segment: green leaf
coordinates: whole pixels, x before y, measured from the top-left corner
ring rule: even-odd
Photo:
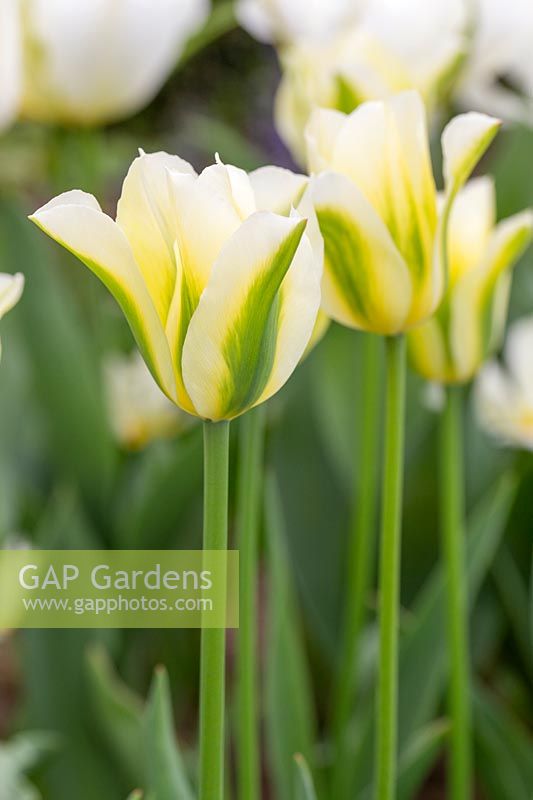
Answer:
[[[449,730],[449,723],[445,720],[436,720],[414,735],[404,750],[398,767],[398,800],[412,800],[417,796],[417,792],[433,766],[439,754],[443,742]],[[371,800],[374,791],[371,783],[363,793],[362,800]]]
[[[502,702],[498,700],[486,689],[478,685],[474,693],[474,730],[479,774],[489,800],[531,800],[531,792],[533,785],[533,739],[525,727]]]
[[[509,547],[504,543],[494,560],[492,572],[501,601],[510,622],[512,631],[520,653],[529,676],[533,681],[533,653],[530,628],[528,595],[527,588],[520,572],[515,562]]]
[[[280,800],[292,800],[293,770],[293,758],[296,753],[301,753],[309,761],[312,753],[316,729],[312,691],[300,622],[287,551],[279,491],[274,477],[270,475],[266,479],[265,500],[269,571],[270,601],[268,615],[266,683],[266,729],[268,758],[271,768],[276,797]]]
[[[130,784],[140,783],[143,776],[141,727],[143,710],[141,701],[119,677],[104,647],[99,644],[91,647],[87,654],[88,686],[92,702],[91,709],[99,728],[99,732],[108,744],[113,754],[115,764],[119,766]]]
[[[311,773],[307,764],[303,756],[297,753],[294,757],[295,771],[295,793],[294,791],[295,800],[317,800],[317,797],[313,782]]]
[[[144,741],[146,772],[146,779],[149,795],[154,800],[193,800],[194,797],[177,743],[173,723],[172,707],[168,676],[163,666],[156,669],[145,714],[144,725]]]
[[[400,648],[399,741],[405,743],[400,754],[412,742],[418,731],[434,717],[445,686],[447,661],[447,650],[445,628],[445,582],[442,567],[439,563],[428,580],[413,608],[412,622],[401,639]],[[469,519],[467,543],[467,569],[471,609],[492,562],[505,530],[508,517],[517,492],[517,477],[511,472],[505,474],[482,500]],[[374,711],[373,698],[369,697],[366,711],[360,722],[361,741],[352,764],[354,782],[359,790],[371,783],[373,769]]]
[[[32,369],[34,390],[44,413],[50,441],[49,457],[69,478],[78,480],[86,497],[102,511],[112,482],[116,460],[116,449],[108,426],[97,354],[88,331],[80,321],[80,314],[52,255],[51,248],[32,227],[19,208],[4,200],[0,209],[0,242],[3,246],[3,270],[14,272],[22,266],[26,277],[26,286],[16,317]]]

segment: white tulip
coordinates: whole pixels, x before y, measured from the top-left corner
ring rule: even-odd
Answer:
[[[357,18],[366,0],[289,0],[238,0],[236,8],[237,17],[244,28],[260,41],[282,44],[309,41],[323,41],[341,32],[348,24],[352,24]]]
[[[509,445],[533,450],[533,316],[522,319],[513,324],[510,330],[504,352],[504,364],[494,361],[485,366],[478,377],[475,387],[475,399],[478,418],[483,428],[502,443]]]
[[[476,0],[473,46],[459,91],[459,100],[466,107],[488,111],[508,120],[519,120],[533,125],[533,3],[529,0]]]
[[[209,11],[209,0],[78,0],[73,4],[67,0],[2,0],[0,11],[0,73],[1,89],[0,124],[6,124],[19,114],[33,119],[73,124],[98,124],[116,120],[140,110],[154,97],[174,67],[187,40],[204,21]]]

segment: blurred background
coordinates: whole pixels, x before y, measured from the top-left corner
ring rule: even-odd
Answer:
[[[124,18],[92,24],[90,12],[67,3],[0,0],[0,271],[25,273],[26,289],[18,308],[2,322],[3,350],[0,383],[0,543],[48,548],[196,548],[201,546],[202,428],[166,405],[131,355],[133,342],[118,307],[92,274],[32,227],[26,216],[61,191],[80,187],[97,195],[104,209],[113,215],[123,179],[139,147],[179,154],[200,170],[215,157],[249,170],[269,163],[302,170],[274,126],[275,96],[293,41],[301,35],[309,47],[315,32],[294,30],[321,3],[294,2],[294,20],[286,3],[271,3],[270,28],[257,31],[256,10],[239,11],[240,26],[232,2],[190,3],[94,2],[94,15],[122,14]],[[329,796],[322,784],[331,756],[325,725],[338,652],[352,488],[358,484],[353,461],[364,420],[358,412],[360,335],[335,325],[268,408],[269,518],[263,527],[260,595],[265,798],[292,800],[291,756],[301,750],[312,765],[321,799]],[[164,663],[170,675],[174,744],[178,743],[187,769],[194,773],[197,716],[198,632],[137,630],[126,631],[34,630],[0,634],[0,800],[123,800],[137,786],[148,787],[143,707],[155,666]],[[532,512],[533,457],[496,446],[479,429],[469,401],[466,425],[472,642],[475,664],[473,694],[478,797],[493,800],[529,800],[533,791]],[[404,770],[401,798],[444,798],[443,762],[446,649],[438,534],[436,417],[424,382],[410,374],[402,589],[401,740]],[[504,128],[481,167],[496,179],[499,217],[533,205],[533,59],[533,13],[528,3],[491,1],[485,44],[465,25],[460,70],[476,47],[478,61],[458,93],[449,81],[430,122],[438,177],[440,130],[452,113],[470,106],[504,115]],[[376,645],[374,593],[369,598],[353,744],[353,798],[366,798],[371,780],[372,719]],[[399,10],[412,39],[402,45],[408,54],[417,53],[415,1],[381,4],[382,45],[387,47]],[[510,318],[533,313],[533,253],[529,252],[515,271]],[[431,4],[439,37],[445,36],[441,17],[452,5]],[[229,638],[230,731],[233,635]],[[349,14],[365,13],[344,2]],[[238,469],[233,447],[232,477]],[[131,96],[118,97],[125,84]]]

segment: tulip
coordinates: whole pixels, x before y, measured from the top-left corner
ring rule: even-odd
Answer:
[[[140,354],[136,352],[130,355],[114,354],[108,356],[104,364],[104,377],[111,427],[119,443],[128,449],[135,450],[142,449],[150,442],[156,439],[169,437],[184,429],[190,417],[181,412],[161,391],[155,383]]]
[[[505,119],[533,125],[533,54],[531,48],[533,37],[533,5],[527,0],[509,0],[503,3],[498,0],[479,0],[476,4],[472,45],[462,78],[457,89],[458,100],[464,107],[493,113]]]
[[[263,210],[273,197],[288,212],[298,190],[303,191],[305,179],[283,172],[281,181],[272,180],[272,173],[259,171],[250,177],[239,169],[219,163],[197,175],[187,161],[161,153],[141,156],[134,161],[124,184],[115,221],[102,212],[94,197],[78,190],[62,194],[37,211],[31,219],[48,234],[76,255],[104,282],[122,308],[152,375],[168,398],[190,414],[214,421],[230,420],[269,398],[283,386],[299,361],[311,337],[320,301],[320,267],[305,231],[306,221],[294,210],[289,217]]]
[[[77,0],[75,10],[67,0],[3,0],[0,12],[0,67],[0,125],[7,124],[19,115],[35,120],[76,125],[96,125],[121,119],[141,109],[155,96],[174,67],[188,39],[205,22],[209,9],[209,0],[157,0],[136,2],[100,0]]]
[[[505,445],[533,451],[533,361],[531,355],[533,351],[533,317],[527,317],[519,320],[512,325],[507,338],[503,356],[503,364],[493,361],[485,365],[480,372],[475,384],[475,402],[478,420],[486,432]]]
[[[305,231],[307,222],[295,209],[307,186],[307,179],[277,168],[265,168],[250,174],[219,162],[197,175],[187,161],[161,153],[137,158],[129,170],[118,205],[116,222],[102,212],[95,198],[81,191],[67,192],[44,206],[32,218],[36,224],[80,258],[107,286],[123,310],[150,371],[168,399],[192,415],[205,419],[204,549],[227,549],[229,421],[267,400],[282,387],[302,357],[312,335],[320,303],[321,260],[310,220],[310,239]],[[224,777],[224,685],[225,631],[203,629],[200,687],[200,800],[222,800]],[[242,558],[247,568],[253,567],[253,547]],[[250,609],[252,585],[243,605]],[[253,713],[246,694],[246,715]],[[249,634],[244,649],[249,654],[251,638]]]
[[[0,319],[14,307],[20,299],[24,288],[24,276],[19,273],[13,275],[5,273],[0,273]],[[0,355],[2,351],[0,342]]]
[[[321,42],[301,42],[280,51],[282,78],[276,99],[275,115],[278,131],[298,162],[305,161],[305,128],[315,108],[320,107],[349,113],[364,101],[385,99],[395,93],[410,89],[419,90],[430,110],[434,110],[455,82],[467,50],[467,16],[461,3],[438,6],[425,4],[416,10],[417,25],[411,24],[415,14],[401,4],[385,4],[385,8],[375,1],[367,3],[367,12],[356,25],[344,27],[337,35]],[[411,0],[410,6],[419,4],[417,0]]]
[[[324,242],[324,272],[321,298],[325,313],[342,325],[386,336],[387,376],[386,419],[380,573],[381,598],[376,789],[378,800],[390,800],[394,794],[396,761],[398,593],[400,558],[405,390],[405,346],[403,333],[430,317],[441,301],[446,281],[444,244],[449,216],[459,190],[498,130],[498,120],[472,113],[454,119],[443,133],[443,146],[446,198],[439,216],[436,189],[431,166],[424,108],[420,95],[410,90],[389,99],[361,104],[351,115],[324,109],[314,111],[306,130],[309,169],[313,172],[310,193]],[[345,796],[346,724],[351,706],[352,677],[348,670],[340,678],[334,721],[338,768],[335,778],[335,796]],[[346,615],[345,654],[352,665],[361,621],[368,570],[354,573]],[[350,544],[350,552],[368,565],[370,561],[373,513],[367,513],[352,533],[361,541]],[[375,383],[375,351],[366,357],[371,382]],[[364,487],[371,504],[376,484]]]
[[[468,382],[475,374],[489,354],[499,346],[504,328],[510,287],[511,269],[531,239],[533,228],[533,212],[525,211],[496,224],[495,191],[491,178],[483,177],[471,181],[458,195],[451,212],[448,236],[449,283],[444,299],[436,314],[409,333],[409,351],[414,368],[428,380],[445,384],[458,384]]]
[[[238,0],[236,8],[237,17],[242,26],[260,41],[284,44],[301,41],[318,41],[323,40],[341,31],[349,23],[354,21],[359,14],[363,3],[358,0],[330,0],[326,3],[322,0],[267,0]]]
[[[406,331],[430,316],[439,304],[444,290],[445,274],[442,252],[442,236],[447,214],[459,189],[496,133],[498,121],[480,114],[469,114],[457,117],[448,125],[443,135],[447,199],[440,223],[437,208],[437,195],[431,167],[424,109],[420,96],[414,92],[404,92],[387,101],[366,103],[349,115],[327,110],[315,110],[306,131],[309,167],[315,174],[311,183],[313,202],[325,245],[325,265],[323,287],[323,308],[330,317],[343,325],[389,336]]]

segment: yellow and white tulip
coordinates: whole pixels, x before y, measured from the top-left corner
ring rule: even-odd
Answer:
[[[306,177],[269,167],[250,174],[219,162],[197,175],[191,165],[178,157],[161,153],[141,156],[134,161],[126,178],[115,221],[104,213],[94,197],[78,190],[58,196],[31,217],[44,231],[80,258],[108,287],[124,311],[146,363],[165,395],[188,413],[210,420],[231,419],[269,398],[282,387],[298,363],[312,335],[320,303],[321,262],[305,232],[307,221],[294,209],[306,187]]]
[[[68,0],[3,0],[0,4],[0,126],[5,126],[19,116],[37,120],[78,125],[92,125],[118,120],[143,108],[156,94],[174,67],[188,39],[204,23],[209,11],[209,0],[136,0],[77,0],[74,5]]]
[[[13,275],[6,273],[0,273],[0,320],[18,303],[22,295],[24,287],[24,276],[19,273]],[[0,356],[1,354],[1,342],[0,344]]]
[[[427,379],[444,384],[464,383],[470,380],[480,368],[483,362],[499,345],[504,331],[511,280],[511,269],[531,240],[533,232],[533,212],[525,211],[496,224],[495,192],[492,180],[486,176],[473,180],[460,191],[451,212],[447,243],[449,271],[449,284],[442,303],[434,316],[409,334],[409,351],[414,368]]]
[[[533,450],[533,316],[518,320],[511,326],[504,350],[503,364],[493,361],[484,366],[475,382],[475,402],[478,419],[483,428],[503,444]]]
[[[324,312],[333,319],[346,326],[386,335],[393,335],[410,329],[431,315],[440,303],[445,285],[443,243],[449,210],[458,191],[496,133],[499,123],[495,119],[477,114],[460,115],[448,125],[443,135],[443,147],[447,200],[439,221],[437,194],[431,166],[424,106],[420,96],[411,90],[387,100],[364,103],[350,115],[328,110],[315,110],[306,131],[309,168],[314,173],[309,190],[325,245],[325,264],[322,290]]]
[[[171,437],[184,429],[192,418],[182,412],[160,390],[139,353],[134,352],[128,355],[115,353],[108,356],[104,364],[104,380],[111,427],[118,442],[126,448],[133,450],[142,449],[153,440]]]
[[[348,113],[365,101],[385,98],[400,91],[415,89],[421,93],[428,107],[432,110],[454,82],[466,52],[466,15],[461,3],[450,3],[449,7],[426,3],[416,13],[416,26],[404,4],[384,2],[370,2],[365,16],[357,25],[345,28],[323,42],[301,42],[280,51],[282,78],[276,100],[276,122],[279,133],[298,162],[303,163],[305,150],[304,130],[315,107],[334,109]],[[409,5],[417,4],[418,0],[410,0]]]

